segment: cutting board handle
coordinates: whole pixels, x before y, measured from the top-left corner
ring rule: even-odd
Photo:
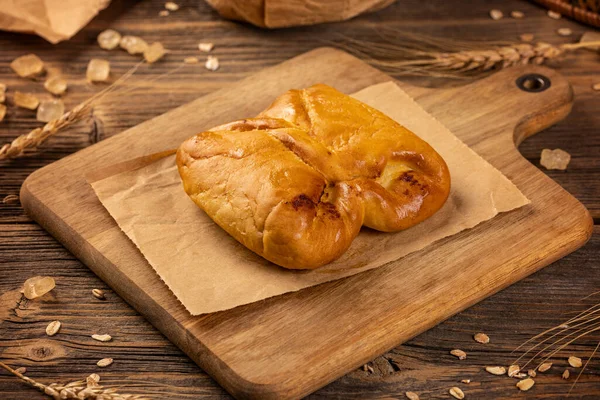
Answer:
[[[433,107],[444,109],[438,105],[443,102],[452,102],[454,107],[446,107],[446,111],[435,116],[443,123],[452,120],[456,126],[456,119],[460,119],[462,124],[472,126],[486,126],[480,131],[474,130],[465,136],[460,136],[467,144],[472,145],[485,140],[494,135],[505,135],[516,147],[526,138],[547,128],[565,118],[571,110],[574,96],[573,91],[567,79],[553,69],[539,66],[528,65],[508,68],[475,82],[459,87],[441,90],[430,90],[413,94],[426,109]],[[467,113],[460,110],[472,110]],[[493,129],[488,128],[492,125]]]

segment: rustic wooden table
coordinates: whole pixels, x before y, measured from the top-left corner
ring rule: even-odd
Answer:
[[[0,32],[0,81],[8,84],[8,104],[15,90],[45,94],[41,83],[15,77],[8,65],[17,56],[36,52],[51,70],[60,70],[70,84],[65,100],[67,110],[102,88],[85,82],[85,68],[90,58],[99,57],[111,60],[113,76],[119,76],[135,64],[136,59],[122,51],[104,52],[95,42],[97,34],[108,27],[152,41],[161,41],[171,52],[165,59],[137,73],[141,82],[178,67],[185,56],[200,55],[196,47],[199,41],[215,42],[214,54],[220,58],[221,67],[216,73],[205,70],[201,65],[185,67],[152,84],[143,84],[137,92],[126,94],[95,108],[91,119],[49,141],[43,149],[16,161],[0,163],[0,197],[18,193],[23,180],[34,170],[168,110],[281,61],[332,41],[344,42],[344,37],[379,40],[378,29],[402,29],[460,39],[515,40],[520,33],[534,33],[538,39],[557,44],[575,40],[582,32],[592,29],[563,18],[557,21],[547,17],[544,10],[526,1],[481,2],[477,3],[439,0],[425,3],[414,0],[401,1],[385,10],[346,22],[270,32],[220,19],[202,0],[179,1],[181,9],[166,17],[158,17],[163,1],[116,1],[70,41],[53,46],[38,37]],[[424,398],[448,398],[448,388],[459,385],[469,399],[525,397],[514,388],[515,380],[486,373],[482,368],[489,364],[508,365],[516,356],[510,352],[532,336],[558,324],[597,302],[599,296],[584,297],[600,290],[600,92],[593,92],[590,85],[600,81],[600,56],[584,50],[554,66],[571,81],[576,95],[573,110],[566,120],[525,141],[519,149],[528,160],[537,166],[542,148],[562,148],[573,155],[567,172],[544,171],[586,205],[596,221],[593,238],[585,247],[370,362],[371,369],[354,371],[309,396],[313,398],[403,398],[405,390],[417,392]],[[158,398],[229,398],[226,392],[33,221],[26,216],[19,204],[0,204],[0,359],[13,366],[25,366],[30,377],[45,383],[73,381],[98,371],[106,385],[118,385],[123,393],[141,393]],[[567,366],[566,357],[572,353],[586,359],[600,339],[592,335],[574,343],[554,359],[555,365],[548,374],[538,374],[535,385],[526,398],[563,398],[568,393],[575,374],[566,382],[559,376]],[[34,112],[10,106],[5,120],[0,123],[0,143],[4,143],[38,126]],[[600,398],[600,357],[592,361],[571,394],[573,398]],[[39,300],[27,301],[19,292],[24,281],[34,275],[51,275],[58,281],[55,291]],[[14,399],[45,398],[3,371],[0,375],[0,397]],[[487,16],[491,7],[525,12],[525,18],[493,21]],[[43,331],[51,320],[63,321],[61,334],[50,339]],[[110,332],[115,339],[107,344],[94,341],[88,336],[92,332]],[[102,357],[112,357],[117,361],[109,368],[101,371],[94,363]],[[473,341],[472,334],[480,331],[487,333],[492,341],[484,346]],[[468,358],[460,362],[448,352],[455,347],[468,352]],[[93,287],[107,292],[107,301],[99,301],[89,294]],[[410,78],[411,84],[438,85],[442,83],[433,79]],[[560,27],[570,27],[575,34],[567,39],[554,33]],[[463,379],[472,379],[470,384],[459,383]]]

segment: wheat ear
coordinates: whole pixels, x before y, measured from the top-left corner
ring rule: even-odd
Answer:
[[[494,45],[489,48],[482,48],[481,43],[473,42],[473,49],[465,49],[465,44],[461,44],[459,51],[442,51],[440,45],[431,50],[417,50],[414,43],[399,44],[379,43],[374,43],[353,39],[346,39],[346,43],[337,45],[364,58],[373,65],[393,74],[403,74],[429,76],[456,77],[475,76],[479,74],[518,65],[536,64],[538,65],[559,57],[566,53],[577,49],[600,46],[600,41],[559,45],[557,46],[543,42],[532,44],[526,43]],[[432,47],[430,42],[423,42],[423,48]],[[416,41],[424,41],[420,37]]]
[[[71,125],[81,120],[91,112],[93,105],[110,93],[115,91],[119,86],[135,73],[141,64],[141,62],[133,67],[111,85],[75,107],[58,118],[48,122],[43,127],[35,129],[26,134],[19,136],[10,143],[3,145],[0,149],[0,161],[7,159],[16,158],[23,154],[26,149],[38,147],[42,143],[50,137]]]
[[[116,389],[108,388],[104,388],[92,380],[87,383],[81,380],[62,385],[55,383],[48,385],[41,384],[13,369],[0,361],[0,366],[26,383],[30,386],[51,397],[56,400],[75,399],[80,400],[84,400],[88,399],[93,400],[144,400],[145,398],[139,395],[119,394]]]

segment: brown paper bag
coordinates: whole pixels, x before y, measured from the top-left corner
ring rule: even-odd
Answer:
[[[0,30],[37,34],[54,44],[72,37],[94,17],[101,10],[107,7],[111,0],[0,0]]]
[[[366,12],[376,11],[391,4],[396,0],[205,0],[225,18],[249,22],[257,26],[269,28],[277,28],[304,25],[311,25],[321,23],[346,20]]]
[[[364,228],[344,255],[335,261],[316,270],[304,271],[287,270],[271,263],[244,247],[213,222],[184,192],[172,153],[146,157],[111,167],[109,173],[99,173],[91,184],[102,203],[126,235],[134,242],[157,273],[191,314],[195,315],[223,310],[356,274],[385,264],[431,245],[436,241],[470,228],[497,215],[528,204],[527,198],[500,172],[464,144],[439,122],[425,111],[394,83],[388,82],[363,89],[353,96],[380,110],[427,141],[447,162],[452,178],[452,189],[447,202],[438,212],[425,221],[407,230],[395,233],[384,233]]]

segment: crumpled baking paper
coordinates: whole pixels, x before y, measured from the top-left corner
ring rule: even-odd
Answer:
[[[108,177],[91,183],[98,197],[126,235],[134,242],[155,271],[192,315],[220,311],[356,274],[394,261],[410,253],[435,245],[436,241],[473,227],[492,218],[500,212],[506,212],[528,204],[528,200],[509,179],[464,144],[393,82],[388,82],[369,87],[355,94],[356,98],[380,110],[424,139],[442,155],[449,167],[452,180],[452,189],[447,202],[438,212],[425,221],[407,230],[395,233],[385,233],[363,228],[346,253],[333,263],[312,271],[293,271],[276,266],[244,247],[218,226],[188,198],[183,189],[173,156],[156,155],[125,163],[121,166],[113,166]]]
[[[101,10],[107,7],[111,0],[0,0],[0,30],[12,31],[26,33],[34,33],[54,44],[72,37],[94,17]]]

